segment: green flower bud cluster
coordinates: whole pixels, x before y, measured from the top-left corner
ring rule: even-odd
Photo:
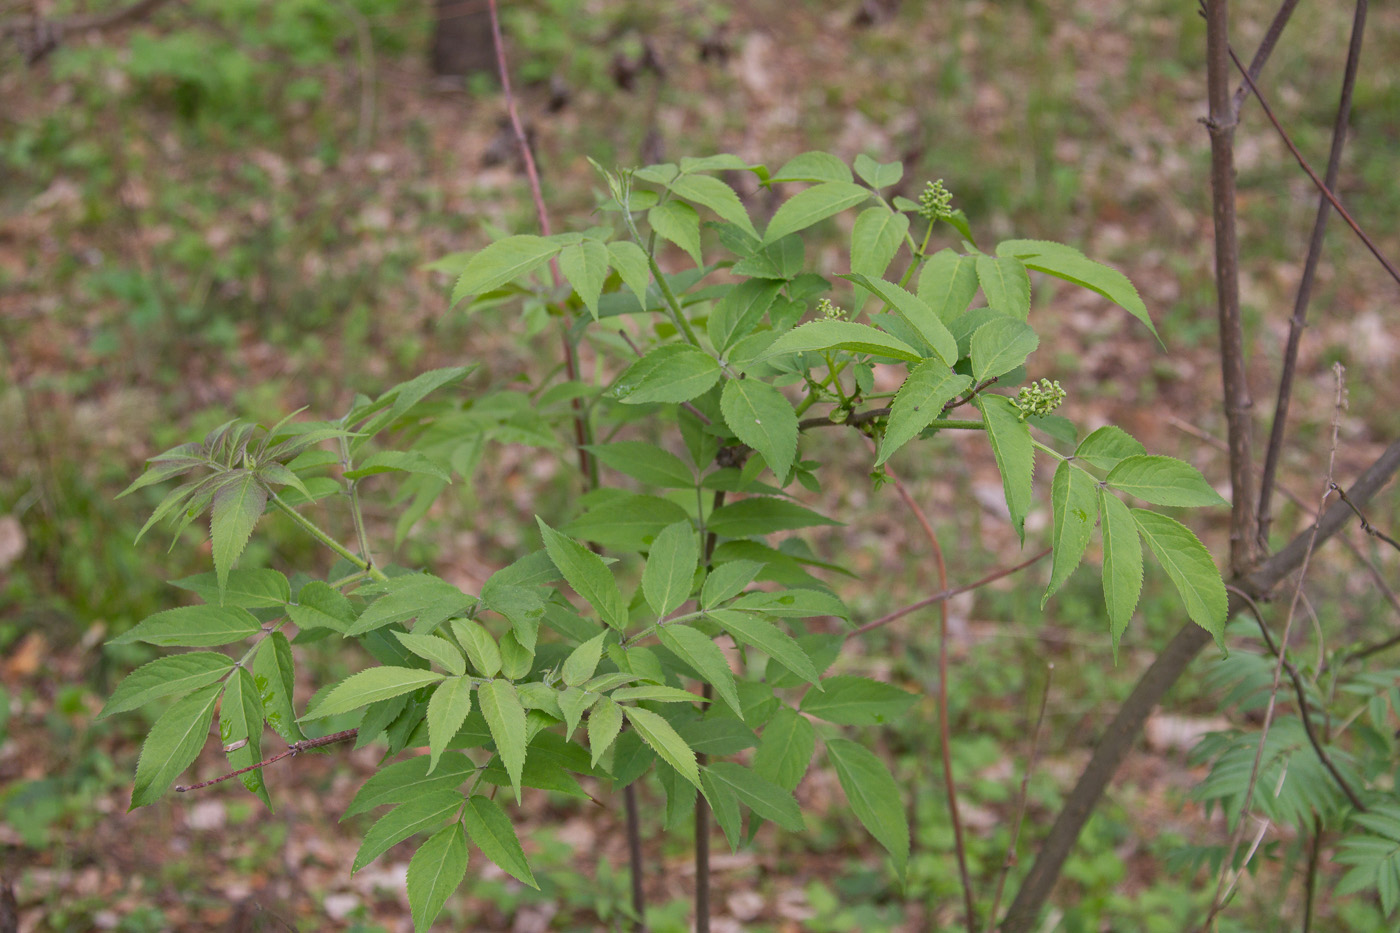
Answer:
[[[952,216],[951,202],[953,196],[944,186],[942,179],[927,183],[918,200],[919,210],[918,215],[931,222]]]
[[[849,313],[844,309],[836,305],[828,299],[824,298],[819,300],[816,309],[824,320],[845,320],[849,317]]]
[[[1058,381],[1052,381],[1043,378],[1037,383],[1022,387],[1017,397],[1011,400],[1013,405],[1020,411],[1020,417],[1023,421],[1032,415],[1041,416],[1053,413],[1063,402],[1067,394]]]

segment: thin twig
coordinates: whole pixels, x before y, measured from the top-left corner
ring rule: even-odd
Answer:
[[[844,637],[848,639],[862,635],[891,623],[918,610],[934,604],[943,602],[963,593],[975,590],[1026,568],[1050,555],[1053,549],[1048,548],[1013,566],[999,569],[972,583],[943,590],[909,605],[904,606],[848,632]]]
[[[1302,275],[1297,292],[1282,365],[1273,420],[1261,478],[1258,513],[1258,545],[1262,553],[1266,551],[1272,515],[1271,502],[1277,468],[1281,456],[1302,333],[1306,325],[1307,312],[1316,270],[1321,254],[1330,206],[1326,196],[1319,195],[1318,206]],[[1351,109],[1353,91],[1358,70],[1368,4],[1368,0],[1357,0],[1339,104],[1335,118],[1325,184],[1329,190],[1336,187]]]
[[[1015,815],[1012,822],[1012,831],[1002,869],[999,875],[995,893],[988,919],[987,933],[993,933],[1006,882],[1012,869],[1017,863],[1016,849],[1027,809],[1029,784],[1035,768],[1054,668],[1054,663],[1047,663],[1045,682],[1041,694],[1037,718],[1032,732],[1030,749],[1027,764],[1020,784]]]
[[[350,740],[358,736],[358,729],[351,729],[318,738],[302,740],[289,745],[287,749],[280,753],[250,766],[226,773],[216,778],[191,785],[175,785],[174,790],[181,793],[197,790],[214,785],[251,771],[262,768],[288,757],[294,756],[301,752]]]
[[[1257,86],[1244,70],[1234,52],[1230,50],[1229,54],[1246,79],[1265,113],[1290,151],[1321,193],[1338,212],[1387,272],[1396,282],[1400,284],[1400,272],[1380,251],[1373,241],[1364,231],[1337,198],[1333,191],[1320,179],[1284,129],[1263,97]]]
[[[1400,542],[1380,531],[1368,522],[1365,516],[1357,506],[1353,503],[1340,486],[1333,482],[1330,486],[1331,491],[1336,491],[1341,499],[1353,512],[1357,517],[1364,532],[1386,543],[1396,550],[1400,550]]]
[[[1215,895],[1202,929],[1209,929],[1223,905],[1227,889],[1227,878],[1231,872],[1235,856],[1242,841],[1246,818],[1249,813],[1263,759],[1268,733],[1272,722],[1285,664],[1284,652],[1281,648],[1277,653],[1274,674],[1251,772],[1228,853],[1222,864]],[[1317,512],[1322,512],[1332,491],[1336,452],[1345,397],[1344,369],[1339,362],[1333,367],[1337,386],[1330,448],[1325,477],[1325,489]],[[1279,641],[1282,647],[1288,644],[1292,626],[1303,585],[1316,544],[1317,526],[1315,525],[1304,554]],[[1229,883],[1229,888],[1233,888],[1243,870],[1243,864]]]
[[[940,613],[939,642],[939,673],[937,694],[940,741],[940,749],[949,814],[954,837],[954,848],[963,892],[967,929],[974,932],[978,927],[975,903],[967,861],[962,822],[960,816],[951,752],[951,730],[948,709],[948,608],[946,599],[938,602]],[[930,545],[937,569],[941,590],[948,590],[946,564],[939,540],[927,516],[899,478],[887,466],[886,471],[892,480],[899,495],[919,523]],[[874,442],[866,439],[873,449]]]
[[[1251,61],[1249,72],[1252,77],[1257,79],[1281,35],[1299,0],[1284,0],[1276,14]],[[1232,103],[1234,113],[1237,120],[1247,92],[1246,86],[1242,83],[1235,91]]]
[[[1305,900],[1302,933],[1309,933],[1313,928],[1313,920],[1315,908],[1316,883],[1320,870],[1323,830],[1320,814],[1313,813],[1313,827],[1310,840],[1304,881],[1305,889]]]

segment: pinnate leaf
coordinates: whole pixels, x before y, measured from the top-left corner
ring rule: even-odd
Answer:
[[[445,675],[423,669],[389,666],[382,666],[364,670],[347,678],[334,687],[315,707],[302,717],[303,721],[328,717],[353,710],[372,703],[402,695],[443,680]]]
[[[943,406],[971,385],[971,377],[960,374],[955,374],[940,359],[926,359],[912,370],[892,402],[889,422],[881,442],[876,467],[882,464],[898,449],[921,432],[934,420],[941,417]]]
[[[721,369],[718,361],[698,348],[685,344],[669,344],[653,349],[628,367],[614,384],[613,394],[621,403],[638,404],[659,402],[676,403],[687,401],[708,391],[720,377]]]
[[[1142,509],[1132,509],[1132,516],[1143,539],[1167,573],[1185,603],[1189,617],[1213,636],[1217,644],[1224,650],[1223,632],[1227,618],[1228,596],[1218,570],[1209,552],[1189,528],[1170,517]]]
[[[1042,609],[1050,597],[1069,577],[1081,561],[1098,514],[1098,502],[1095,494],[1096,484],[1092,478],[1068,462],[1062,461],[1057,468],[1052,482],[1051,497],[1053,514],[1052,529],[1052,544],[1053,550],[1051,579],[1041,602]]]
[[[474,255],[466,265],[453,290],[451,301],[454,306],[467,297],[491,291],[534,270],[559,252],[561,245],[553,240],[531,235],[509,236],[493,243]]]
[[[165,790],[195,759],[206,743],[222,685],[214,682],[200,688],[174,704],[156,721],[143,744],[136,772],[129,811],[154,802]]]
[[[753,378],[726,381],[721,397],[721,411],[728,426],[740,440],[761,454],[769,467],[780,480],[786,478],[796,455],[798,428],[798,421],[791,405],[777,388]]]
[[[538,887],[510,819],[498,803],[484,795],[474,795],[468,800],[463,820],[468,835],[485,856],[513,877],[534,888]]]
[[[514,687],[510,682],[497,679],[481,685],[478,689],[478,703],[492,735],[499,756],[510,777],[518,804],[520,799],[521,787],[520,779],[526,755],[526,714]]]
[[[454,823],[437,832],[421,845],[410,860],[407,872],[407,891],[415,930],[428,930],[451,895],[457,888],[465,876],[469,855],[461,823]]]
[[[1187,507],[1228,504],[1194,467],[1184,461],[1166,456],[1141,455],[1125,458],[1111,470],[1105,480],[1106,485],[1156,505]]]
[[[910,835],[901,792],[885,765],[873,752],[861,745],[845,739],[833,739],[826,742],[827,753],[853,811],[873,837],[885,847],[893,859],[898,874],[903,880],[909,854]]]
[[[1099,500],[1104,557],[1102,569],[1104,593],[1116,663],[1118,645],[1136,607],[1143,583],[1143,564],[1141,544],[1136,524],[1127,506],[1105,490],[1099,489]]]
[[[216,652],[191,652],[156,659],[132,671],[117,687],[97,717],[101,719],[116,713],[138,708],[160,697],[188,692],[219,680],[233,668],[234,660]]]

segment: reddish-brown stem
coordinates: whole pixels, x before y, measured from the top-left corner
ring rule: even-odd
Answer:
[[[951,754],[951,731],[948,707],[948,609],[946,599],[938,601],[940,613],[937,699],[940,740],[940,753],[950,820],[954,836],[954,848],[963,892],[967,930],[974,931],[978,928],[975,902],[968,868],[962,823],[960,815]],[[919,523],[930,545],[937,569],[940,588],[946,592],[948,588],[947,568],[939,540],[926,514],[896,475],[886,465],[886,470],[901,498]]]
[[[1287,147],[1322,195],[1339,214],[1387,272],[1396,282],[1400,284],[1400,273],[1387,257],[1382,254],[1374,242],[1359,225],[1337,198],[1334,192],[1320,179],[1284,129],[1263,97],[1257,86],[1245,71],[1232,49],[1229,54],[1245,78],[1265,113]]]
[[[202,789],[222,782],[251,771],[259,769],[288,757],[296,756],[299,752],[347,741],[356,737],[359,729],[351,729],[322,737],[295,742],[282,752],[250,766],[226,773],[216,778],[190,785],[174,785],[174,791],[182,793]]]
[[[1052,554],[1052,548],[1048,548],[1013,566],[1000,569],[972,583],[946,589],[873,620],[847,633],[845,637],[850,639],[886,625],[927,606],[943,602],[962,593],[975,590],[1026,568]]]

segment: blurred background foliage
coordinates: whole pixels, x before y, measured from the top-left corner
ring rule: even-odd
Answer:
[[[0,863],[35,929],[245,929],[258,910],[318,928],[401,929],[406,912],[394,883],[348,872],[333,805],[359,783],[332,759],[307,758],[268,777],[285,803],[275,816],[230,791],[123,816],[140,717],[93,722],[105,694],[150,648],[101,644],[179,597],[164,581],[208,569],[203,552],[132,539],[160,492],[113,501],[146,457],[237,416],[269,423],[302,406],[323,417],[420,369],[479,360],[469,390],[536,384],[553,366],[544,315],[465,317],[448,309],[446,281],[421,265],[502,232],[533,232],[534,218],[493,75],[435,76],[429,64],[438,17],[479,17],[483,4],[393,0],[183,0],[116,29],[73,33],[39,56],[19,24],[107,12],[99,3],[40,0],[0,4],[0,207]],[[509,52],[557,229],[587,227],[600,185],[585,156],[611,167],[727,151],[774,166],[811,147],[905,163],[906,195],[941,177],[987,237],[1054,237],[1117,265],[1140,286],[1169,349],[1076,292],[1036,283],[1054,368],[1081,423],[1121,423],[1155,450],[1186,457],[1223,485],[1224,455],[1179,425],[1220,437],[1204,113],[1203,24],[1190,10],[1167,0],[926,4],[885,1],[522,0],[503,4]],[[954,726],[977,877],[994,878],[1009,834],[1010,795],[1047,656],[1057,661],[1041,768],[1032,781],[1031,837],[1082,764],[1082,752],[1178,618],[1155,578],[1115,669],[1093,578],[1082,574],[1041,614],[1037,586],[1016,577],[955,603]],[[727,916],[747,929],[892,930],[937,926],[956,897],[948,828],[930,763],[931,703],[887,734],[886,749],[910,788],[917,840],[907,900],[899,897],[853,819],[836,809],[802,844],[776,837],[718,867]],[[1056,899],[1061,929],[1179,930],[1200,904],[1199,883],[1162,867],[1172,850],[1219,840],[1220,823],[1183,799],[1198,778],[1178,740],[1151,740],[1091,825]],[[1331,411],[1331,361],[1348,365],[1350,396],[1338,471],[1346,477],[1400,429],[1393,291],[1353,237],[1333,221],[1305,342],[1284,483],[1315,502]],[[505,448],[431,514],[394,557],[472,587],[530,544],[533,513],[566,516],[578,479],[523,448]],[[443,919],[499,930],[525,915],[566,930],[617,925],[626,894],[625,856],[613,816],[549,799],[534,839],[549,881],[536,893],[485,874]],[[1249,102],[1238,144],[1244,304],[1259,388],[1282,343],[1316,195]],[[1340,193],[1390,256],[1400,252],[1400,71],[1400,12],[1373,10]],[[851,469],[818,506],[851,522],[814,543],[858,572],[847,600],[866,619],[929,593],[919,543],[888,495],[871,490],[863,448],[836,436]],[[1262,83],[1301,149],[1323,165],[1351,14],[1337,5],[1307,4],[1296,13]],[[895,465],[938,509],[960,583],[1014,560],[1014,536],[990,502],[999,487],[985,449],[949,442],[937,457]],[[1370,583],[1339,557],[1313,585],[1320,626],[1354,639],[1392,623]],[[916,619],[865,642],[844,664],[926,689],[936,648],[928,623]],[[1267,860],[1221,929],[1252,929],[1294,902],[1287,866]],[[267,520],[243,563],[301,566],[324,559],[288,525]],[[651,880],[654,930],[685,929],[687,885],[662,869]],[[1191,725],[1216,723],[1217,697],[1192,678],[1173,697]],[[1237,49],[1253,49],[1273,7],[1247,0],[1233,5]],[[1376,930],[1375,908],[1356,899],[1326,906],[1328,929]],[[836,235],[806,248],[821,271],[842,271]],[[684,857],[684,833],[648,841],[659,865]],[[388,547],[395,511],[386,497],[370,513]],[[1397,506],[1382,499],[1370,520],[1393,530]],[[322,655],[309,670],[331,678],[346,662]],[[1197,530],[1223,550],[1223,515]],[[1300,516],[1285,509],[1277,533],[1290,535]],[[778,202],[751,191],[759,214]]]

